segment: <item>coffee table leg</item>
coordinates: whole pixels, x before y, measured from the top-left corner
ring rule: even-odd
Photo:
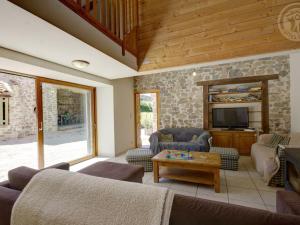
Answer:
[[[220,172],[219,170],[215,170],[214,175],[214,188],[216,193],[219,193],[220,191]]]
[[[153,165],[153,171],[154,175],[153,173],[154,177],[154,183],[159,183],[159,169],[158,162],[155,162],[154,160]]]

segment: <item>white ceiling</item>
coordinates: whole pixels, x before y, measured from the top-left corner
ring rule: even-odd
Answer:
[[[73,68],[71,62],[76,59],[82,59],[90,62],[90,64],[87,68],[80,70],[82,71],[109,79],[113,79],[138,75],[137,71],[136,71],[94,48],[43,20],[5,0],[0,0],[0,25],[1,29],[0,34],[0,46],[36,57],[68,67]]]

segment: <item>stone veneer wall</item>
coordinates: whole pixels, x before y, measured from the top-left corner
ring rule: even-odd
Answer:
[[[4,81],[10,85],[12,89],[12,97],[9,97],[9,125],[0,125],[0,141],[15,138],[24,137],[30,135],[36,134],[37,130],[36,125],[37,121],[36,118],[36,114],[34,110],[36,105],[35,80],[30,78],[8,75],[0,72],[0,80]]]
[[[202,87],[196,85],[196,81],[243,77],[249,76],[279,74],[281,79],[270,81],[269,85],[270,123],[270,132],[289,132],[291,127],[290,104],[290,79],[289,56],[284,55],[280,56],[268,57],[258,59],[201,67],[197,67],[190,69],[185,69],[174,71],[165,72],[142,76],[135,77],[135,90],[142,91],[140,90],[159,89],[161,98],[160,107],[160,128],[173,127],[203,127],[203,102]],[[193,71],[197,72],[196,77],[192,76]]]

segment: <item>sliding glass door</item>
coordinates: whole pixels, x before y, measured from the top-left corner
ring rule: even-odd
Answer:
[[[46,167],[61,162],[76,162],[95,156],[95,143],[94,98],[94,89],[89,87],[60,82],[44,79],[38,79],[38,96],[42,96],[38,100],[39,142],[40,140],[40,167]]]

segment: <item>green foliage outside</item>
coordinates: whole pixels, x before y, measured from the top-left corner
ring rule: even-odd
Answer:
[[[151,102],[141,101],[140,108],[141,113],[146,112],[153,112],[152,105],[152,103]]]
[[[153,113],[151,112],[142,112],[141,115],[141,127],[147,129],[151,129],[153,125],[152,126],[153,117]]]

